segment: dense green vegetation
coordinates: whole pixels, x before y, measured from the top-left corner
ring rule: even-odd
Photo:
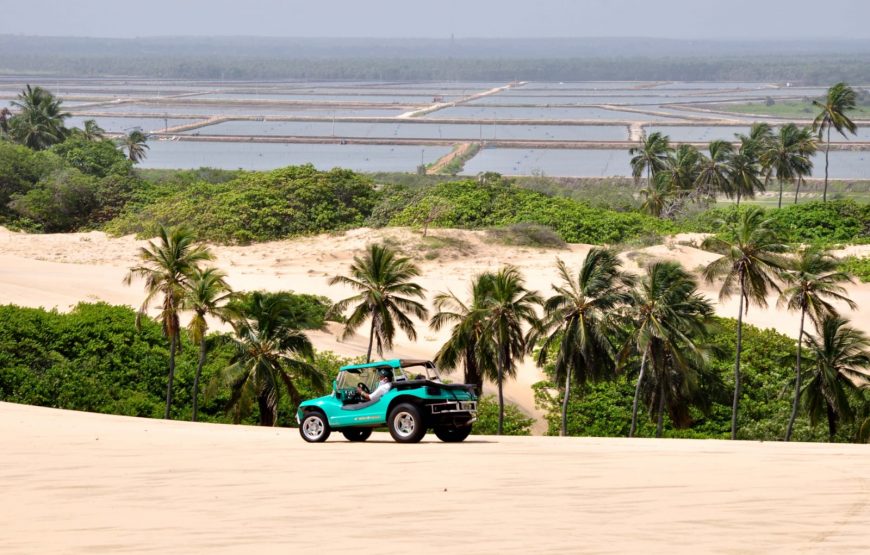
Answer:
[[[789,205],[781,209],[770,209],[764,210],[765,217],[771,220],[771,225],[780,241],[791,244],[807,243],[830,246],[848,243],[864,243],[870,240],[870,206],[847,200],[826,202],[816,201],[795,205]],[[747,208],[733,206],[714,208],[694,217],[684,224],[685,228],[708,233],[719,233],[723,228],[723,224],[734,223]]]
[[[765,330],[743,324],[743,391],[737,438],[770,441],[782,440],[790,413],[796,341],[770,329]],[[613,437],[627,436],[631,420],[631,405],[637,372],[636,367],[612,381],[589,384],[577,389],[570,395],[568,409],[568,434]],[[705,438],[728,439],[730,430],[731,400],[728,391],[733,388],[733,354],[736,344],[736,320],[721,318],[717,320],[717,333],[713,336],[712,365],[721,387],[712,394],[712,406],[706,415],[696,409],[691,409],[691,427],[677,430],[666,413],[663,437]],[[548,381],[536,384],[536,398],[541,408],[547,411],[549,434],[558,435],[561,416],[561,395],[554,394],[558,384]],[[805,415],[797,419],[793,439],[800,441],[823,441],[827,439],[826,427],[812,428]],[[655,414],[639,420],[636,436],[651,437],[655,434]],[[841,429],[837,436],[838,441],[851,441],[857,431],[857,425]],[[548,365],[544,369],[553,380],[554,366]]]
[[[336,169],[322,173],[309,165],[264,172],[244,173],[229,181],[212,182],[194,181],[190,183],[171,180],[142,189],[122,216],[107,226],[108,232],[152,234],[158,223],[172,225],[184,223],[203,239],[224,243],[241,243],[269,240],[305,234],[312,234],[361,226],[376,206],[378,196],[370,179],[348,170]]]
[[[526,189],[500,179],[490,179],[482,182],[471,180],[443,183],[425,190],[413,204],[396,203],[401,209],[389,219],[391,225],[420,225],[429,215],[434,205],[442,208],[430,224],[435,227],[453,227],[479,229],[521,223],[534,223],[551,227],[567,242],[600,244],[624,242],[644,235],[669,233],[677,229],[672,223],[636,213],[595,208],[585,203],[562,197],[554,197]]]
[[[136,313],[128,307],[82,303],[69,314],[7,305],[0,306],[0,400],[66,409],[157,418],[163,416],[169,350],[159,324],[150,319],[143,319],[139,331],[135,327]],[[180,334],[181,346],[178,360],[172,418],[189,419],[191,415],[193,383],[198,353],[186,334]],[[200,406],[199,420],[222,422],[238,421],[251,424],[257,423],[257,415],[250,411],[228,412],[229,388],[213,387]],[[225,334],[212,334],[208,337],[209,357],[203,370],[203,381],[208,384],[233,357],[232,345]],[[317,352],[312,361],[313,366],[326,375],[334,374],[338,366],[352,362],[327,352]],[[290,425],[295,422],[295,406],[290,398],[283,398],[278,412],[280,425]],[[303,380],[296,385],[303,398],[323,394],[323,389]],[[300,314],[322,314],[321,310],[313,310],[310,297],[297,297]]]
[[[842,260],[841,265],[842,270],[858,279],[862,282],[866,283],[870,282],[870,257],[864,257],[848,256]]]

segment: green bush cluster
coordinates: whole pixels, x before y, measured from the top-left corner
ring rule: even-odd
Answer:
[[[523,223],[531,223],[546,226],[556,231],[568,243],[611,244],[625,242],[645,235],[671,233],[678,229],[674,223],[634,212],[622,212],[592,207],[588,204],[564,197],[556,197],[522,188],[499,178],[482,183],[472,180],[442,183],[425,190],[415,203],[406,206],[391,217],[390,224],[404,226],[418,225],[427,218],[436,204],[444,207],[431,225],[438,227],[454,227],[474,229],[487,228]]]
[[[841,262],[841,270],[865,283],[870,282],[870,257],[860,257],[851,256],[844,258]]]
[[[65,232],[94,227],[115,217],[126,204],[140,183],[133,173],[131,164],[110,140],[89,141],[74,133],[64,142],[54,146],[47,151],[36,152],[24,147],[0,140],[0,222],[13,226],[49,232]]]
[[[771,329],[761,329],[744,323],[741,368],[743,383],[738,425],[740,439],[770,441],[783,440],[790,412],[793,390],[796,341]],[[610,381],[574,388],[569,400],[567,425],[569,435],[605,437],[626,437],[629,431],[632,405],[637,372],[629,372]],[[727,439],[730,435],[731,403],[736,342],[736,320],[719,318],[716,332],[712,337],[712,365],[720,377],[725,395],[711,392],[712,408],[707,416],[692,408],[694,421],[690,429],[674,430],[665,414],[664,437]],[[545,410],[549,435],[558,435],[561,421],[561,395],[553,382],[542,382],[535,385],[536,403]],[[812,429],[806,416],[798,416],[793,437],[798,441],[827,441],[827,427],[822,425]],[[640,408],[637,437],[655,437],[655,418]],[[836,438],[848,441],[855,431],[845,425]]]
[[[128,307],[83,303],[68,313],[6,305],[0,306],[0,401],[111,414],[158,418],[163,416],[169,355],[167,342],[159,325],[149,318],[142,319],[140,331],[135,326],[136,312]],[[192,402],[192,388],[198,353],[197,347],[189,342],[187,334],[182,334],[181,351],[177,358],[172,418],[190,419]],[[200,396],[200,420],[230,423],[236,415],[226,413],[229,391],[225,384],[218,384],[212,394]],[[208,384],[219,370],[227,366],[232,355],[232,348],[225,335],[215,333],[208,337],[209,352],[201,383]],[[307,295],[293,295],[299,302],[299,321],[315,327],[325,313],[318,299]],[[329,352],[316,352],[313,364],[331,379],[339,366],[352,362]],[[294,425],[296,408],[289,396],[283,396],[279,408],[278,425]],[[295,384],[303,398],[315,397],[325,393],[302,379]],[[242,423],[257,424],[257,414],[240,415]]]
[[[499,409],[497,400],[493,395],[480,396],[478,403],[478,419],[473,428],[473,433],[479,435],[497,435]],[[516,405],[505,402],[503,435],[524,436],[531,435],[531,427],[534,423],[534,419],[523,413]]]
[[[870,205],[857,203],[851,200],[838,200],[826,202],[817,201],[766,210],[766,216],[772,220],[773,229],[782,242],[794,244],[808,244],[831,245],[847,243],[865,243],[870,241]],[[735,222],[738,215],[745,207],[730,206],[726,208],[714,208],[699,215],[691,222],[687,222],[686,227],[705,232],[715,233],[719,231],[718,221]]]
[[[335,169],[328,172],[317,171],[312,165],[288,167],[268,172],[246,173],[228,182],[212,183],[197,181],[181,187],[157,186],[130,206],[126,213],[107,226],[108,231],[116,233],[151,233],[159,223],[166,225],[187,225],[202,239],[226,243],[248,243],[306,234],[312,234],[360,226],[371,213],[377,201],[377,192],[368,178],[348,170]]]

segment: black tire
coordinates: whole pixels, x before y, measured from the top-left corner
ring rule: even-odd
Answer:
[[[367,440],[371,436],[372,432],[372,428],[352,428],[350,429],[342,430],[342,433],[347,440],[353,442],[362,442]]]
[[[439,426],[434,428],[435,435],[443,442],[462,442],[470,435],[472,428],[471,424],[466,426],[458,427]]]
[[[316,411],[306,413],[300,424],[299,430],[301,436],[305,441],[310,443],[325,442],[328,438],[331,432],[329,425],[324,415]]]
[[[415,405],[408,403],[404,403],[396,406],[390,413],[387,424],[391,435],[396,442],[405,443],[416,443],[422,440],[426,433],[426,425],[419,409]]]

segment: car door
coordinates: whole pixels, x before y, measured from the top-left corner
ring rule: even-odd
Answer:
[[[377,425],[386,423],[386,412],[391,400],[396,396],[397,392],[394,388],[386,393],[386,394],[373,404],[362,409],[350,411],[346,410],[340,411],[335,417],[330,419],[331,425],[335,427],[362,425]]]

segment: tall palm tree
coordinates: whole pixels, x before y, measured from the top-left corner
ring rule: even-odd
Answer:
[[[653,177],[651,182],[641,189],[639,193],[643,200],[640,209],[644,212],[652,216],[661,217],[665,210],[672,202],[673,194],[672,185],[665,173],[658,173]]]
[[[812,322],[818,327],[827,316],[838,316],[837,310],[830,301],[842,302],[854,310],[858,306],[846,296],[847,291],[839,284],[852,281],[848,274],[838,270],[839,265],[838,260],[826,251],[805,246],[798,253],[792,265],[783,275],[784,279],[788,286],[783,290],[778,303],[790,310],[799,310],[801,314],[796,361],[796,379],[792,411],[788,422],[785,440],[790,441],[798,409],[801,384],[801,367],[805,317],[809,315]]]
[[[682,144],[672,151],[668,157],[666,167],[657,174],[654,179],[654,184],[661,187],[662,191],[661,196],[669,200],[656,215],[662,217],[673,217],[677,211],[681,209],[685,202],[693,197],[695,192],[695,184],[700,173],[701,153],[692,145]],[[652,198],[648,194],[647,199]],[[641,194],[645,194],[642,189]]]
[[[840,82],[831,87],[828,91],[824,101],[813,100],[813,105],[821,110],[813,122],[813,131],[818,133],[819,141],[826,137],[825,160],[825,175],[823,201],[826,201],[828,185],[830,138],[832,128],[846,138],[846,131],[857,134],[857,125],[845,113],[854,109],[857,103],[857,96],[854,90],[846,83]]]
[[[733,154],[733,145],[726,141],[718,140],[710,142],[708,147],[709,157],[701,155],[699,162],[699,171],[695,183],[695,195],[699,198],[715,199],[717,194],[724,194],[730,199],[733,195],[729,175],[729,161]]]
[[[810,357],[813,361],[813,368],[808,372],[809,378],[802,392],[804,405],[813,426],[826,415],[828,423],[829,437],[832,441],[841,422],[850,422],[853,416],[853,410],[849,401],[849,391],[855,388],[857,383],[866,383],[870,376],[870,341],[864,333],[848,325],[848,320],[841,317],[829,315],[823,319],[818,330],[818,337],[807,337],[804,342],[808,348]]]
[[[146,157],[146,151],[151,148],[147,144],[147,136],[141,131],[136,130],[132,131],[123,138],[121,144],[122,148],[126,150],[128,158],[132,163],[138,163]]]
[[[105,138],[105,130],[98,125],[96,121],[92,119],[87,119],[84,123],[82,135],[87,141],[98,141]]]
[[[475,277],[472,283],[471,300],[466,303],[451,292],[436,294],[433,303],[437,311],[430,320],[430,327],[437,331],[449,324],[453,324],[450,337],[435,356],[435,363],[441,368],[454,368],[462,362],[464,368],[464,383],[477,385],[478,393],[482,391],[484,377],[490,377],[497,373],[495,362],[495,350],[482,334],[485,320],[485,312],[482,308],[488,296],[493,274],[485,273]]]
[[[3,107],[0,111],[0,135],[6,135],[9,131],[9,123],[8,123],[12,116],[12,112],[6,107]]]
[[[188,330],[193,343],[199,345],[199,356],[194,380],[192,396],[192,421],[197,421],[199,386],[200,379],[207,353],[206,336],[208,329],[207,316],[213,316],[225,321],[228,316],[225,303],[231,299],[233,295],[232,290],[225,280],[227,274],[215,268],[209,268],[205,269],[195,268],[189,277],[182,303],[184,310],[193,310],[193,316],[188,325]]]
[[[488,293],[480,310],[486,312],[483,333],[483,337],[494,345],[496,350],[497,377],[499,408],[498,435],[503,434],[504,409],[503,386],[504,380],[515,375],[517,362],[521,361],[534,344],[529,341],[530,335],[540,330],[540,322],[536,313],[536,306],[542,304],[542,299],[539,294],[526,289],[524,281],[518,269],[512,266],[506,266],[493,275]],[[528,333],[524,331],[524,327],[529,327]]]
[[[314,352],[311,342],[305,334],[293,326],[294,312],[289,296],[284,293],[273,294],[253,292],[243,311],[233,322],[235,352],[230,365],[221,371],[219,377],[230,387],[231,395],[228,406],[236,409],[237,417],[241,417],[256,400],[259,411],[260,426],[274,426],[277,420],[279,403],[282,392],[286,390],[295,404],[302,400],[295,383],[299,379],[307,380],[317,388],[324,388],[325,378],[311,363]]]
[[[543,306],[545,314],[540,332],[532,335],[531,344],[538,344],[539,334],[542,339],[536,362],[541,368],[546,364],[552,347],[558,345],[554,361],[555,381],[565,383],[562,407],[561,436],[567,435],[567,410],[572,378],[580,385],[612,377],[615,369],[615,349],[610,339],[617,327],[615,311],[630,300],[630,289],[634,278],[621,270],[621,263],[613,251],[595,247],[587,255],[581,264],[578,274],[574,276],[562,260],[556,261],[561,284],[552,286],[556,294],[547,299]]]
[[[632,290],[627,328],[631,330],[618,358],[622,367],[631,355],[641,357],[640,370],[636,384],[629,437],[633,436],[636,430],[638,403],[642,391],[647,391],[651,410],[660,416],[657,434],[661,433],[661,416],[667,398],[674,402],[668,403],[674,422],[682,424],[685,419],[681,401],[694,398],[696,381],[694,377],[704,356],[696,339],[705,334],[708,321],[713,313],[711,305],[697,290],[697,281],[677,262],[657,262],[649,265],[637,288]],[[687,379],[671,379],[680,375]]]
[[[364,257],[355,257],[348,276],[336,276],[330,279],[329,285],[343,284],[357,290],[358,294],[340,301],[334,305],[334,311],[341,313],[352,304],[356,304],[346,322],[343,338],[349,338],[366,320],[370,320],[369,342],[367,352],[367,362],[371,360],[372,346],[375,345],[379,355],[383,355],[384,349],[392,349],[397,323],[411,341],[416,340],[415,325],[406,314],[410,313],[420,319],[425,319],[428,313],[425,307],[411,297],[424,298],[425,290],[412,280],[420,275],[420,270],[409,258],[401,256],[389,247],[380,245],[370,245]]]
[[[671,150],[669,137],[659,132],[654,132],[647,136],[645,134],[641,139],[639,146],[630,148],[629,153],[632,157],[630,162],[632,170],[632,174],[637,184],[645,170],[647,177],[646,181],[648,187],[652,182],[652,177],[666,167],[668,156]]]
[[[62,109],[62,100],[58,99],[46,90],[40,87],[32,87],[28,84],[11,104],[19,112],[8,121],[9,134],[13,140],[35,150],[41,150],[63,141],[68,133],[63,121],[71,115]]]
[[[175,370],[175,357],[179,344],[180,327],[178,314],[187,287],[193,274],[202,262],[212,260],[213,256],[207,248],[197,243],[194,236],[189,230],[182,228],[167,229],[161,225],[158,229],[158,242],[150,241],[147,247],[140,248],[139,254],[140,264],[131,268],[123,280],[128,286],[134,277],[142,277],[145,281],[146,297],[139,310],[136,321],[137,327],[153,300],[162,294],[161,320],[164,336],[168,338],[170,345],[169,371],[164,418],[170,418]]]
[[[737,153],[730,157],[728,165],[728,176],[731,184],[731,188],[736,198],[738,207],[742,198],[754,198],[756,192],[764,191],[764,184],[761,180],[761,167],[758,161],[754,144],[750,142],[739,149]]]
[[[789,123],[782,127],[761,153],[760,157],[761,163],[767,177],[775,176],[779,186],[778,208],[782,207],[783,186],[785,182],[797,183],[804,178],[811,175],[813,166],[812,159],[816,149],[811,131],[807,128],[800,128],[793,123]]]
[[[738,214],[738,220],[732,224],[719,222],[725,232],[725,238],[714,236],[705,239],[702,248],[723,255],[709,264],[704,270],[706,280],[712,283],[722,276],[723,280],[719,296],[720,300],[726,300],[735,294],[739,295],[737,342],[735,365],[735,385],[732,412],[731,438],[736,440],[738,407],[741,388],[740,379],[740,362],[742,347],[742,317],[751,304],[766,308],[768,294],[773,291],[780,292],[778,281],[780,273],[786,268],[787,262],[781,254],[787,250],[786,246],[780,243],[771,227],[771,221],[764,218],[764,212],[755,206]]]

